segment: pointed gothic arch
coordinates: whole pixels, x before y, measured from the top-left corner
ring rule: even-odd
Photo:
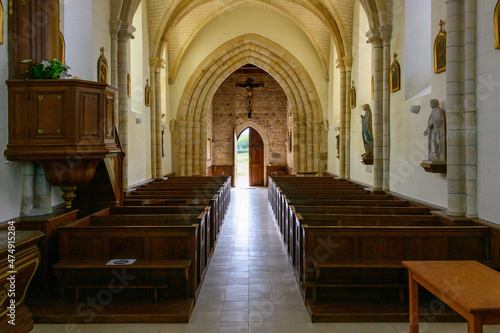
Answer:
[[[286,50],[279,45],[261,36],[253,34],[247,34],[234,39],[222,45],[208,56],[193,73],[184,91],[177,113],[175,136],[177,139],[172,150],[176,156],[174,168],[181,175],[187,175],[198,174],[206,168],[205,161],[202,157],[206,155],[204,142],[207,138],[207,113],[216,90],[225,79],[238,68],[248,63],[252,63],[266,71],[280,84],[291,103],[294,117],[294,165],[297,170],[322,172],[326,169],[325,158],[321,158],[326,152],[326,138],[323,128],[323,114],[318,94],[311,78],[300,62]]]

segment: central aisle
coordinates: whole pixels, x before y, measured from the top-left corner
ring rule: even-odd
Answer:
[[[189,323],[194,324],[203,322],[202,326],[206,328],[205,332],[217,332],[220,324],[220,332],[246,332],[250,329],[257,332],[306,332],[311,325],[282,242],[267,200],[267,188],[244,188],[233,190],[231,204],[213,256],[193,314]]]

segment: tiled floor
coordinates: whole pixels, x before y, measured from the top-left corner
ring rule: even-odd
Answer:
[[[122,333],[143,332],[166,333],[195,332],[208,333],[227,332],[236,333],[253,332],[264,333],[268,332],[299,333],[312,332],[351,333],[400,333],[409,332],[408,323],[382,324],[311,324],[303,303],[270,209],[267,200],[267,188],[246,188],[233,191],[232,202],[215,252],[212,258],[200,295],[189,324],[158,324],[82,325],[76,327],[68,325],[36,325],[34,332],[38,333],[53,332],[118,332]],[[421,333],[465,333],[467,329],[465,324],[421,324]],[[485,333],[500,332],[500,327],[485,326]]]

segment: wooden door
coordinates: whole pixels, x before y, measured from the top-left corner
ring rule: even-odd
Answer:
[[[238,142],[237,144],[238,138],[238,134],[237,136],[236,128],[233,128],[233,162],[234,168],[233,166],[232,181],[232,187],[236,187],[237,185],[237,148]]]
[[[262,138],[258,132],[250,127],[249,143],[250,175],[250,186],[264,186],[264,147]]]

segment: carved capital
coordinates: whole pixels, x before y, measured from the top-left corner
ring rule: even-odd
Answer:
[[[379,28],[380,34],[380,38],[382,39],[383,43],[385,46],[390,45],[390,43],[392,36],[392,26],[383,26]]]
[[[119,34],[122,23],[122,21],[119,21],[115,20],[110,22],[110,31],[112,39],[118,39],[118,34]]]
[[[345,70],[345,67],[344,58],[337,58],[336,61],[336,68],[340,68],[341,71]]]
[[[383,46],[381,36],[380,37],[381,34],[379,30],[375,29],[372,29],[366,33],[367,38],[367,43],[371,44],[375,47],[381,47]]]
[[[128,23],[122,23],[120,27],[120,29],[118,33],[118,40],[121,42],[127,42],[131,39],[133,39],[135,38],[133,34],[136,30],[136,28],[132,25]]]
[[[163,58],[151,57],[149,58],[150,62],[150,65],[151,71],[160,72],[161,72],[161,70],[165,68],[165,61]]]
[[[353,61],[353,57],[351,56],[348,56],[344,57],[344,63],[347,71],[351,71]]]

